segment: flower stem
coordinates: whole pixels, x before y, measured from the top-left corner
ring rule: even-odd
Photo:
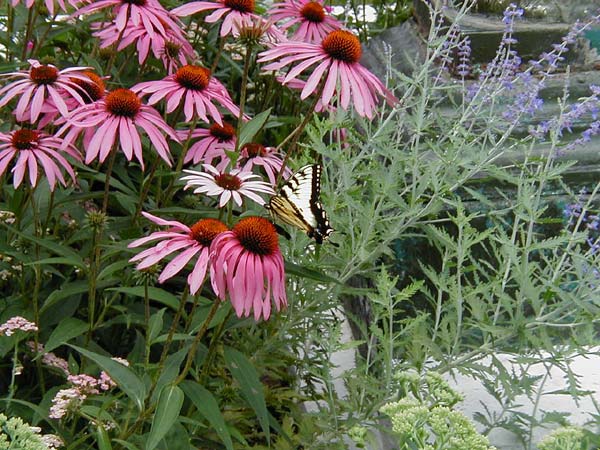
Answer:
[[[224,48],[225,40],[223,37],[220,36],[218,37],[219,43],[215,57],[210,69],[212,75],[215,72],[218,66],[222,52],[223,48]]]
[[[245,55],[241,85],[240,99],[239,112],[237,126],[237,135],[236,146],[235,151],[239,150],[239,141],[240,133],[243,122],[244,113],[247,91],[248,76],[251,62],[252,58],[253,50],[249,44],[246,48],[246,55]]]
[[[103,199],[102,208],[101,213],[106,214],[108,206],[109,195],[110,185],[110,180],[112,173],[113,168],[116,157],[116,147],[113,147],[110,153],[108,165],[105,177],[105,183]]]
[[[196,351],[201,340],[205,334],[221,303],[220,299],[215,299],[212,306],[207,315],[191,346],[187,356],[186,362],[183,370],[179,376],[176,380],[174,384],[176,385],[180,383],[185,379],[192,365]]]
[[[151,167],[151,169],[147,179],[144,183],[140,196],[136,210],[132,218],[132,223],[135,223],[139,217],[143,207],[143,204],[147,196],[151,186],[153,178],[158,166],[160,157],[156,155]]]
[[[206,357],[202,365],[202,369],[199,380],[199,384],[204,384],[205,379],[208,375],[208,371],[211,366],[215,356],[218,343],[222,334],[226,324],[233,312],[233,310],[230,310],[226,317],[220,324],[211,337],[211,339]]]
[[[323,92],[327,77],[323,77],[319,85],[314,99],[302,122],[276,147],[278,152],[289,140],[290,144],[285,156],[280,170],[278,174],[276,184],[279,183],[289,160],[296,148],[299,139],[303,131],[310,121]]]
[[[189,289],[187,285],[182,295],[182,298],[180,302],[179,307],[173,320],[170,328],[168,332],[167,338],[164,344],[160,359],[158,364],[159,368],[159,371],[162,371],[162,366],[166,358],[176,329],[186,304],[189,293]]]
[[[185,158],[189,149],[192,137],[192,134],[196,127],[199,119],[197,115],[194,115],[194,118],[189,130],[187,138],[183,146],[182,151],[177,163],[175,170],[175,175],[171,179],[165,191],[163,199],[167,200],[170,199],[175,182],[176,177],[180,174],[184,163]]]

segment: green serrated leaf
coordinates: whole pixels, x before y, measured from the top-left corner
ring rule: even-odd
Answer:
[[[230,347],[225,347],[224,352],[225,361],[233,377],[239,383],[242,395],[254,410],[268,442],[270,442],[270,432],[268,416],[264,394],[264,391],[257,372],[252,364],[245,355]]]
[[[156,410],[152,422],[151,428],[146,445],[146,450],[154,450],[156,447],[178,419],[183,404],[184,396],[183,392],[178,386],[168,385],[162,389],[160,393]]]

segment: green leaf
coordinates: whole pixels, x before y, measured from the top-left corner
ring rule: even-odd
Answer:
[[[288,261],[285,261],[285,272],[289,274],[321,282],[328,283],[343,284],[338,280],[327,275],[319,271],[313,269],[298,265]]]
[[[254,367],[247,357],[238,351],[230,347],[225,347],[224,352],[225,360],[230,371],[235,380],[239,383],[242,395],[254,410],[268,442],[270,442],[270,434],[268,414],[263,388],[258,375]]]
[[[166,308],[164,308],[159,311],[151,316],[149,322],[148,345],[152,345],[157,336],[159,335],[163,327],[163,318]]]
[[[98,450],[112,450],[112,446],[110,442],[110,439],[107,432],[106,431],[103,426],[99,425],[97,429]]]
[[[86,265],[80,255],[70,248],[68,246],[51,241],[47,238],[38,238],[19,231],[7,225],[3,222],[0,222],[1,225],[10,230],[10,232],[19,236],[51,251],[59,255],[64,258],[64,264],[68,264],[85,269]]]
[[[123,391],[126,394],[135,402],[137,407],[141,411],[143,407],[146,394],[146,387],[140,378],[129,368],[115,361],[110,358],[87,350],[74,345],[68,344],[73,348],[84,356],[90,359],[107,372]]]
[[[272,108],[270,108],[258,114],[251,120],[243,125],[240,131],[240,135],[238,139],[238,148],[240,148],[247,143],[251,142],[251,141],[255,136],[263,127],[269,117]]]
[[[168,385],[163,388],[159,396],[158,403],[153,419],[145,450],[154,450],[156,447],[178,419],[181,408],[183,404],[184,396],[183,392],[179,387],[172,385]]]
[[[120,439],[114,439],[114,443],[115,442],[121,445],[125,448],[129,450],[140,450],[139,447],[138,447],[131,443]]]
[[[152,300],[157,301],[175,310],[178,310],[180,299],[174,295],[160,288],[154,287],[148,287],[148,297]],[[135,287],[122,287],[106,289],[109,291],[113,291],[144,298],[145,296],[145,290],[144,286],[137,286]]]
[[[85,280],[79,280],[68,283],[64,283],[62,289],[53,291],[47,298],[40,310],[40,314],[44,313],[49,308],[59,301],[71,296],[88,292],[89,288],[89,283]],[[102,283],[98,283],[97,289],[101,289],[111,284],[107,282]]]
[[[45,346],[45,351],[49,352],[72,339],[85,333],[88,329],[88,324],[78,319],[72,317],[64,318],[53,331],[48,340]]]
[[[212,394],[204,387],[192,381],[183,381],[180,385],[185,394],[195,405],[198,412],[208,421],[228,450],[233,450],[233,445],[230,434],[216,400]]]
[[[123,261],[118,261],[107,266],[98,274],[97,279],[99,280],[107,278],[117,271],[120,271],[126,267],[133,265],[129,261],[125,260],[121,260]]]

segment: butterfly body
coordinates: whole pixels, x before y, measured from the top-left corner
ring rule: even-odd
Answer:
[[[283,185],[278,194],[272,197],[266,206],[273,216],[283,222],[301,229],[305,231],[309,237],[313,238],[320,245],[333,231],[329,224],[328,218],[320,202],[320,189],[321,167],[317,163],[303,167],[296,173]]]

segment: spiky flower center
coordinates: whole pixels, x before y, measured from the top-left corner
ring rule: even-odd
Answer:
[[[259,255],[271,255],[278,250],[278,236],[275,228],[271,222],[266,219],[261,217],[251,216],[240,220],[232,229],[242,246],[249,251]]]
[[[175,81],[185,88],[198,91],[202,91],[208,86],[211,76],[210,70],[202,67],[191,65],[187,65],[178,69],[175,75]]]
[[[267,154],[266,149],[263,145],[256,143],[247,143],[249,144],[245,144],[242,148],[242,152],[246,153],[248,158],[252,158],[260,156],[263,157]]]
[[[337,30],[328,34],[322,41],[322,47],[326,53],[335,59],[348,63],[355,63],[359,61],[362,53],[360,42],[354,34],[345,30]]]
[[[222,142],[230,141],[235,135],[235,130],[233,126],[227,122],[223,122],[222,126],[216,123],[212,124],[209,129],[210,135]]]
[[[125,4],[130,4],[138,6],[144,6],[147,4],[147,0],[120,0]]]
[[[215,183],[219,186],[226,190],[235,191],[240,189],[242,185],[242,180],[235,175],[222,173],[215,177]]]
[[[190,227],[191,230],[190,237],[202,245],[206,247],[210,246],[215,237],[221,233],[228,230],[228,227],[222,222],[216,219],[202,219]]]
[[[19,150],[30,150],[37,147],[39,140],[40,134],[35,131],[26,129],[22,129],[14,132],[11,138],[11,143],[13,147]]]
[[[224,5],[227,7],[242,13],[253,13],[255,8],[255,4],[254,0],[224,0]]]
[[[167,57],[172,58],[173,58],[177,57],[182,47],[182,45],[176,42],[171,41],[167,41],[164,46],[164,53]]]
[[[71,81],[81,87],[88,95],[88,97],[83,96],[86,103],[91,103],[96,101],[103,97],[105,93],[105,84],[101,77],[94,73],[89,71],[83,72],[89,79],[89,81],[85,81],[77,78],[71,78]]]
[[[122,116],[130,118],[135,118],[141,107],[141,102],[139,98],[135,93],[128,89],[122,88],[118,88],[106,95],[106,108],[108,112],[118,116]]]
[[[301,9],[300,13],[307,21],[315,23],[320,23],[324,21],[325,17],[325,11],[323,7],[320,3],[316,2],[309,2]]]
[[[39,85],[49,85],[54,83],[58,79],[59,73],[58,69],[52,66],[48,65],[41,65],[36,67],[32,67],[30,70],[30,79],[35,83]]]

